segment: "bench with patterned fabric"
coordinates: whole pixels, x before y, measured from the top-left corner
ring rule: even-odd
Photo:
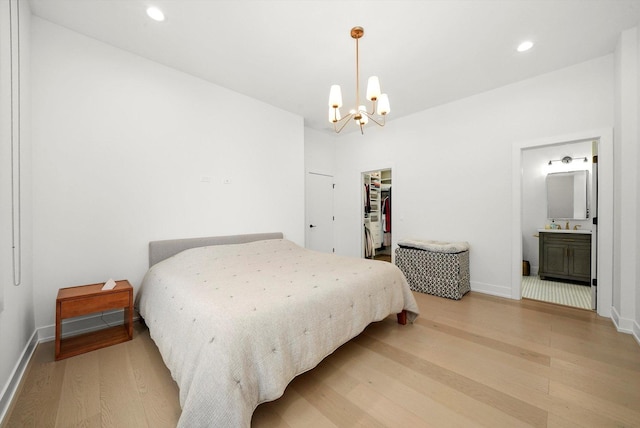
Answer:
[[[446,242],[410,240],[398,241],[399,248],[395,250],[395,263],[404,274],[412,290],[447,298],[458,300],[462,298],[470,289],[469,256],[469,244],[465,242]]]

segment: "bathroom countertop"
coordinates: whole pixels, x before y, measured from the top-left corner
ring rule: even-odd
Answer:
[[[542,228],[537,230],[539,231],[537,232],[550,233],[559,233],[580,234],[592,234],[592,230],[586,230],[580,229],[576,230],[572,229],[546,229]]]

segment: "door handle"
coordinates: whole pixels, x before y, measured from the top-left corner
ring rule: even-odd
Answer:
[[[316,225],[310,224],[309,227],[311,228],[318,227]]]

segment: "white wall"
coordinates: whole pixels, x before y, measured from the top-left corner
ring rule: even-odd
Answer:
[[[511,166],[511,149],[515,143],[542,137],[567,134],[586,129],[604,128],[613,126],[613,97],[614,89],[613,56],[609,55],[571,67],[388,122],[385,128],[368,127],[364,136],[355,133],[340,136],[336,149],[336,210],[341,212],[336,217],[336,252],[356,256],[360,254],[360,172],[392,166],[394,177],[393,234],[394,244],[401,238],[433,239],[453,241],[464,240],[470,242],[471,289],[507,297],[511,297]]]
[[[36,327],[48,326],[54,322],[54,307],[57,290],[62,287],[126,278],[137,288],[147,268],[147,245],[150,240],[243,233],[282,231],[286,237],[301,245],[304,241],[304,130],[302,118],[70,31],[34,16],[32,33],[33,65],[32,69],[33,121],[34,278]]]
[[[539,246],[538,229],[544,228],[545,224],[550,224],[547,214],[546,185],[546,174],[579,169],[587,169],[589,173],[589,189],[591,189],[592,172],[591,163],[592,153],[591,140],[573,143],[527,149],[522,151],[522,224],[523,260],[529,261],[531,266],[531,275],[537,275],[539,264]],[[586,220],[570,220],[570,228],[579,225],[584,230],[592,230],[591,219]],[[570,156],[576,158],[582,158],[587,157],[588,161],[576,160],[566,166],[559,162],[555,162],[548,166],[548,161],[561,159],[565,156]],[[566,221],[556,221],[563,229],[566,225]]]
[[[638,260],[640,245],[640,177],[638,173],[640,161],[638,116],[640,112],[639,52],[638,29],[634,28],[621,33],[615,54],[616,76],[615,101],[616,119],[614,170],[615,195],[614,250],[613,258],[614,266],[613,303],[612,318],[620,330],[630,332],[635,330],[636,337],[640,342],[640,297],[640,272],[638,268]]]
[[[31,161],[29,103],[29,55],[30,47],[29,34],[30,12],[27,2],[11,2],[14,20],[10,26],[9,19],[9,1],[1,1],[0,6],[0,243],[0,302],[0,344],[0,421],[8,403],[8,399],[16,386],[24,366],[19,363],[27,360],[21,358],[22,353],[27,349],[34,332],[34,320],[31,251],[31,183],[30,177]],[[10,27],[13,27],[14,59],[14,109],[13,116],[15,141],[13,154],[16,161],[20,153],[20,185],[18,186],[18,163],[14,169],[14,195],[17,203],[19,193],[21,198],[21,215],[19,219],[17,209],[13,212],[16,226],[12,234],[11,133],[11,102]],[[16,260],[22,260],[17,266],[15,279],[19,286],[14,285],[12,246],[12,235],[16,237]],[[20,148],[17,141],[18,132],[18,92],[20,96]],[[20,31],[19,39],[20,51],[20,88],[18,88],[18,27]],[[18,23],[17,7],[20,7],[20,22]]]
[[[305,171],[330,175],[334,175],[335,153],[335,142],[332,135],[309,128],[305,128]]]

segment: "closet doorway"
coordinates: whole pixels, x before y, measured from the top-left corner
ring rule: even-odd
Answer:
[[[362,172],[362,210],[361,217],[363,221],[363,239],[362,254],[363,258],[392,262],[392,171],[391,168]]]

